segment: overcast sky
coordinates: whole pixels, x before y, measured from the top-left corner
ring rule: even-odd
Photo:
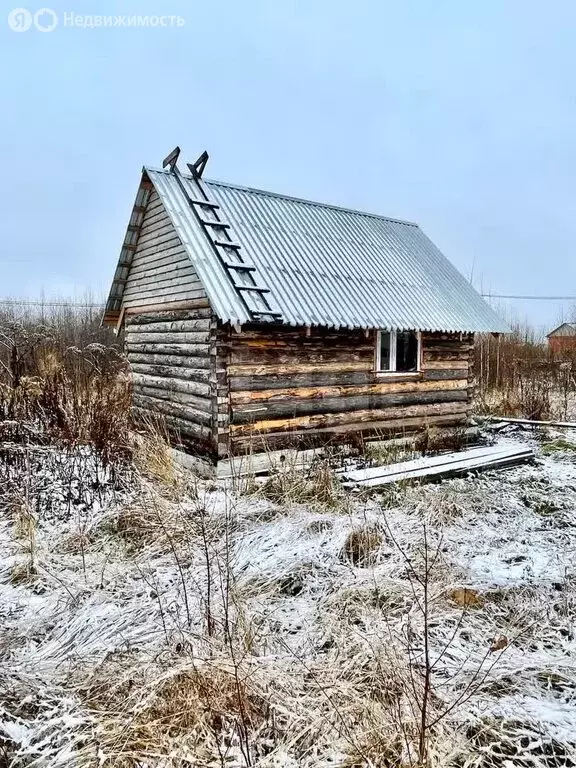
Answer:
[[[206,149],[210,152],[209,177],[417,221],[459,269],[487,292],[576,295],[576,77],[576,4],[571,0],[488,0],[472,3],[461,0],[304,0],[152,0],[82,3],[47,0],[59,18],[53,32],[10,30],[7,5],[0,27],[2,129],[0,147],[3,182],[0,189],[0,296],[81,295],[87,288],[100,295],[107,291],[144,163],[158,165],[174,144],[181,144],[187,161]],[[64,25],[64,14],[180,15],[186,24],[167,28],[122,27],[81,28]],[[517,313],[541,325],[554,324],[572,302],[513,303]],[[45,13],[38,22],[47,27],[51,17]]]

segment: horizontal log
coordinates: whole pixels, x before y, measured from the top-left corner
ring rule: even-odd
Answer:
[[[468,379],[468,369],[459,369],[443,371],[423,371],[413,377],[409,377],[404,374],[387,374],[383,376],[363,366],[365,370],[342,371],[341,367],[335,372],[325,372],[325,368],[319,369],[315,367],[313,372],[293,374],[271,374],[254,376],[244,375],[237,376],[231,375],[228,379],[230,391],[251,391],[306,387],[363,386],[369,386],[375,383],[385,381],[387,385],[397,382],[406,384],[420,381],[431,380]]]
[[[148,204],[145,213],[144,218],[145,220],[156,211],[160,210],[165,211],[163,204],[157,192],[153,190],[150,196]]]
[[[381,422],[350,424],[343,427],[315,429],[304,432],[286,432],[264,435],[252,434],[248,436],[232,436],[229,442],[229,446],[234,454],[275,450],[291,447],[303,448],[324,445],[331,445],[344,443],[355,434],[361,433],[364,438],[389,436],[399,433],[403,435],[409,432],[416,432],[430,426],[464,426],[467,420],[466,413],[445,414],[438,416],[392,419]]]
[[[132,370],[132,379],[135,387],[145,387],[162,390],[168,392],[175,392],[202,398],[208,398],[210,395],[210,386],[208,382],[204,383],[195,381],[191,381],[173,377],[166,377],[155,375],[148,373],[143,374]]]
[[[228,379],[230,391],[253,391],[292,388],[329,387],[335,386],[362,385],[368,386],[376,380],[376,376],[372,372],[362,371],[330,373],[319,372],[290,375],[280,375],[276,374],[265,376],[231,376]]]
[[[164,379],[176,379],[187,384],[198,388],[196,394],[204,394],[210,375],[209,369],[191,368],[184,366],[155,365],[142,363],[132,362],[131,369],[134,374],[142,374],[146,376],[157,377]]]
[[[193,322],[200,319],[210,319],[212,315],[211,309],[207,306],[196,309],[187,309],[168,311],[161,311],[149,312],[131,316],[127,320],[126,325],[131,327],[136,326],[162,323],[183,322]],[[195,330],[195,328],[191,328],[188,330]]]
[[[449,341],[444,342],[432,341],[431,343],[423,342],[422,345],[423,350],[427,352],[459,352],[463,354],[467,354],[473,350],[473,346],[465,342]]]
[[[196,291],[199,297],[204,296],[203,288],[196,274],[184,274],[184,270],[176,270],[171,267],[169,273],[165,271],[157,274],[144,277],[134,274],[131,267],[125,289],[125,293],[136,294],[153,290],[164,297],[170,291],[176,293],[184,291],[183,290]]]
[[[135,331],[130,327],[126,329],[125,340],[127,344],[170,344],[174,343],[181,344],[208,344],[210,337],[210,330],[191,332],[163,332],[154,332],[150,333],[142,331]]]
[[[422,354],[423,360],[423,365],[427,365],[429,362],[445,360],[448,361],[467,363],[469,358],[469,353],[465,352],[449,350],[432,351],[424,349]]]
[[[195,421],[201,421],[195,416],[199,412],[204,413],[210,420],[212,413],[212,401],[210,397],[204,397],[182,392],[155,387],[151,387],[140,383],[134,383],[133,394],[139,396],[145,396],[165,401],[165,402],[184,407],[187,411],[194,415],[189,418]]]
[[[143,286],[132,286],[127,284],[123,296],[123,301],[130,299],[134,307],[134,302],[138,299],[163,300],[169,302],[174,301],[203,299],[205,296],[205,292],[198,282],[176,281],[173,285],[169,284],[158,284],[153,282]]]
[[[261,353],[277,350],[299,350],[310,347],[329,349],[334,348],[349,348],[368,347],[373,349],[374,341],[366,337],[363,332],[357,333],[330,330],[323,334],[314,334],[308,335],[301,331],[286,331],[281,333],[262,329],[258,333],[243,332],[239,335],[233,334],[227,339],[234,350],[248,348]]]
[[[210,303],[206,297],[192,299],[188,298],[183,299],[149,302],[140,305],[135,303],[126,308],[126,315],[130,316],[171,311],[176,310],[180,311],[189,310],[196,311],[199,309],[210,309]]]
[[[367,383],[363,386],[332,386],[288,387],[275,389],[251,391],[233,391],[230,397],[231,403],[236,406],[253,403],[265,403],[292,400],[300,401],[327,398],[362,396],[400,393],[462,390],[467,388],[467,380],[463,378],[458,380],[449,380],[437,382],[426,382],[419,379],[406,381],[398,380],[391,382],[379,380],[375,383]]]
[[[456,332],[448,333],[440,331],[435,332],[423,331],[421,337],[423,342],[446,341],[462,341],[470,343],[474,334]]]
[[[274,347],[258,348],[250,346],[238,347],[233,345],[230,349],[230,358],[233,365],[246,363],[264,365],[296,365],[300,363],[336,363],[341,361],[342,363],[368,361],[372,366],[374,362],[374,349],[372,345],[363,347],[347,345],[335,346],[317,344],[297,347]]]
[[[122,307],[126,309],[126,313],[130,308],[135,313],[146,311],[153,311],[157,308],[161,308],[174,309],[180,307],[188,307],[197,300],[197,293],[192,291],[175,292],[171,291],[160,293],[150,291],[145,295],[132,296],[123,298],[122,303]]]
[[[155,286],[168,281],[178,281],[179,284],[184,283],[188,285],[194,282],[199,282],[198,275],[189,261],[184,261],[180,260],[169,264],[136,268],[132,266],[129,271],[127,287],[143,286],[151,284]]]
[[[131,275],[145,269],[162,267],[166,267],[183,262],[190,263],[189,257],[181,245],[178,245],[171,248],[159,251],[158,253],[141,255],[141,252],[136,252],[132,260],[130,268]]]
[[[158,225],[149,229],[145,232],[140,234],[138,244],[144,245],[156,241],[160,238],[172,238],[177,234],[169,218],[167,218]]]
[[[364,329],[337,328],[325,326],[292,326],[279,322],[275,323],[267,323],[266,325],[251,323],[244,324],[239,332],[231,328],[230,333],[231,337],[237,339],[254,338],[287,338],[291,339],[303,337],[306,338],[320,338],[337,336],[355,339],[364,339],[366,334]]]
[[[381,410],[401,405],[417,406],[422,404],[449,403],[460,403],[468,401],[468,390],[450,391],[415,392],[398,394],[387,394],[347,397],[331,397],[309,400],[290,400],[282,402],[252,403],[232,408],[232,424],[257,424],[263,419],[268,419],[286,417],[299,417],[307,414],[324,415],[328,418],[337,414]]]
[[[138,241],[137,248],[135,255],[140,257],[147,258],[163,251],[173,250],[173,249],[178,247],[183,248],[182,243],[179,237],[176,233],[169,233],[160,236],[150,242]]]
[[[344,373],[352,371],[372,371],[373,367],[373,360],[363,362],[339,363],[305,363],[289,365],[228,365],[228,372],[230,376],[256,376],[291,375],[311,373]]]
[[[126,332],[138,335],[142,333],[147,334],[161,334],[159,335],[172,334],[206,332],[210,331],[211,319],[208,317],[203,319],[183,320],[176,320],[165,322],[159,322],[137,323],[131,322],[126,325]]]
[[[164,400],[153,396],[149,394],[143,395],[135,392],[133,396],[133,401],[134,405],[138,406],[157,413],[174,416],[190,423],[208,426],[211,422],[211,415],[199,410],[194,409],[187,405]]]
[[[455,369],[431,370],[424,370],[422,373],[423,380],[428,381],[461,379],[468,380],[469,370],[468,368],[457,368]]]
[[[157,411],[146,406],[134,405],[132,409],[133,413],[144,423],[158,419],[163,422],[179,435],[186,437],[191,437],[198,441],[200,445],[210,450],[213,446],[212,431],[205,426],[193,423],[168,414],[162,414]]]
[[[382,409],[356,410],[350,412],[334,414],[319,414],[280,419],[265,419],[249,424],[231,424],[230,431],[235,435],[244,435],[252,433],[278,432],[319,428],[333,429],[350,424],[360,424],[370,422],[380,422],[384,423],[388,420],[417,417],[428,417],[447,414],[460,413],[465,413],[468,407],[466,403],[451,403],[423,404]]]
[[[204,344],[154,343],[143,344],[141,343],[133,343],[129,341],[126,346],[129,353],[135,353],[160,355],[177,355],[197,357],[209,357],[210,349],[208,344]]]
[[[130,364],[137,363],[142,363],[148,365],[161,365],[171,367],[180,367],[193,371],[199,369],[209,369],[211,364],[210,356],[198,357],[190,357],[179,354],[165,355],[167,354],[157,354],[128,351],[127,356]]]
[[[423,364],[423,370],[450,370],[455,368],[467,368],[467,360],[460,360],[456,361],[448,360],[432,360],[430,361],[425,361]]]

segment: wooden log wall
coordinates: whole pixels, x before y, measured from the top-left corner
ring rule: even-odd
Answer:
[[[216,323],[208,303],[199,301],[196,308],[187,310],[146,312],[127,316],[125,327],[125,344],[133,379],[133,407],[136,416],[144,419],[159,416],[170,430],[192,453],[216,455],[215,412],[217,394],[212,352],[216,341]]]
[[[316,443],[349,439],[351,433],[376,434],[416,430],[428,425],[464,425],[471,413],[472,380],[471,375],[473,335],[433,333],[422,334],[421,371],[414,374],[379,374],[375,372],[375,331],[367,334],[361,330],[311,329],[256,325],[243,327],[240,333],[227,326],[220,326],[217,334],[217,353],[222,372],[219,378],[219,406],[222,411],[219,439],[221,456],[226,442],[232,453],[269,448],[274,449],[296,444],[308,445]]]

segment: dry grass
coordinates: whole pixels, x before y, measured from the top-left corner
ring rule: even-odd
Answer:
[[[107,757],[106,766],[131,766],[169,754],[176,748],[181,756],[189,755],[190,763],[184,758],[182,765],[209,765],[210,755],[221,755],[224,762],[231,760],[245,739],[247,732],[260,732],[270,721],[270,708],[267,700],[248,678],[241,676],[223,660],[194,664],[178,661],[172,666],[147,665],[139,668],[134,666],[128,654],[119,654],[106,661],[80,691],[85,707],[106,725],[101,745]],[[132,670],[129,676],[125,672],[127,668]]]
[[[315,504],[327,507],[335,507],[344,503],[346,497],[334,475],[332,468],[328,460],[318,460],[313,463],[309,469],[303,471],[286,462],[277,472],[267,477],[262,484],[252,483],[249,491],[278,504]]]
[[[99,327],[99,317],[88,312],[82,314],[66,313],[65,308],[55,315],[39,317],[29,312],[17,316],[5,312],[0,315],[0,420],[19,425],[12,437],[23,440],[34,434],[36,440],[58,440],[66,444],[92,444],[107,461],[117,454],[127,454],[131,394],[126,362],[112,333]]]
[[[362,528],[353,530],[348,535],[341,553],[341,557],[356,566],[360,567],[364,567],[375,564],[378,552],[384,541],[383,533],[379,529],[374,526],[366,526]]]

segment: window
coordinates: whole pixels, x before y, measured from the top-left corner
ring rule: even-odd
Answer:
[[[381,372],[395,372],[400,373],[415,372],[419,371],[420,351],[420,336],[416,331],[379,331],[377,335],[376,356],[376,371]]]

